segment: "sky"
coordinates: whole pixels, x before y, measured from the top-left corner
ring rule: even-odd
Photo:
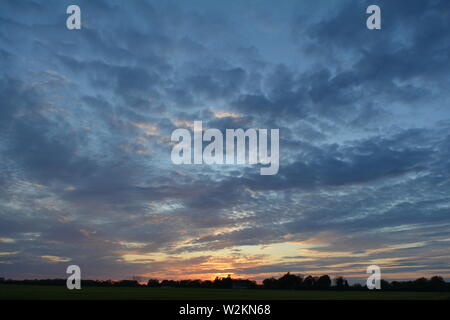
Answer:
[[[343,276],[354,281],[367,278],[366,267],[374,264],[380,266],[383,279],[407,279],[437,275],[450,279],[450,2],[446,0],[364,1],[290,1],[246,0],[212,1],[0,0],[0,278],[65,278],[67,265],[79,265],[84,279],[123,279],[133,277],[167,279],[211,279],[223,275],[258,280],[286,273]],[[277,175],[261,176],[257,165],[174,165],[171,160],[171,133],[178,128],[190,128],[195,120],[202,121],[206,129],[263,128],[280,130],[280,167]],[[81,7],[82,30],[66,29],[66,7],[73,3]],[[366,8],[373,3],[381,6],[382,30],[368,30]]]

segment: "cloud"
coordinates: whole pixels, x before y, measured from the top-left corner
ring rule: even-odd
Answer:
[[[231,6],[200,1],[188,5],[181,2],[136,1],[125,5],[119,1],[81,1],[83,29],[71,32],[65,28],[67,1],[3,1],[0,7],[0,154],[0,243],[2,272],[8,277],[64,277],[67,262],[79,264],[87,277],[117,278],[135,275],[182,278],[186,276],[210,278],[227,272],[259,279],[287,271],[342,274],[357,277],[367,264],[377,262],[388,268],[392,277],[410,277],[415,274],[448,273],[446,262],[450,165],[448,95],[448,2],[442,1],[379,2],[382,9],[382,30],[374,32],[365,28],[366,2],[343,1],[332,5],[323,1],[252,5],[239,2]],[[197,119],[210,128],[280,128],[281,166],[276,176],[260,176],[252,166],[176,166],[170,162],[170,133],[177,127],[188,127]]]

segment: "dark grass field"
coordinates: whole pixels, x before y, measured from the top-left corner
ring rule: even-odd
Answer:
[[[145,287],[139,288],[113,287],[85,287],[80,290],[69,290],[65,287],[53,286],[23,285],[16,285],[4,284],[0,286],[0,300],[11,299],[42,300],[51,300],[55,299],[62,300],[134,300],[253,300],[450,300],[450,292],[410,292],[350,291],[305,291],[271,290],[229,289],[175,288],[149,288]]]

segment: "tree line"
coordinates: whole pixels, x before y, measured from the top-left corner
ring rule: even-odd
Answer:
[[[349,285],[348,281],[342,276],[335,277],[333,280],[328,275],[318,276],[305,276],[288,273],[278,278],[268,278],[263,280],[262,284],[257,284],[256,281],[245,279],[234,279],[229,275],[226,277],[216,277],[214,281],[208,280],[167,280],[149,279],[146,283],[142,283],[136,280],[121,280],[117,281],[109,280],[81,280],[82,286],[110,287],[125,287],[178,288],[195,288],[250,289],[300,290],[369,290],[366,286],[359,283]],[[434,276],[429,279],[423,277],[415,280],[403,281],[393,281],[381,280],[381,290],[392,291],[450,291],[450,282],[446,282],[441,276]],[[0,284],[54,285],[66,286],[66,279],[45,279],[23,280],[15,280],[0,278]]]

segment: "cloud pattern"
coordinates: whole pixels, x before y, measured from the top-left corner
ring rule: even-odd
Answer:
[[[446,1],[376,1],[382,9],[382,31],[370,31],[365,26],[367,1],[321,1],[245,2],[177,1],[78,1],[82,14],[82,30],[72,31],[65,28],[67,1],[3,0],[0,5],[0,269],[3,276],[18,278],[63,277],[68,263],[80,265],[86,278],[124,278],[133,275],[163,278],[206,278],[228,274],[258,279],[286,272],[341,275],[364,279],[367,265],[379,264],[387,278],[400,279],[436,274],[450,277],[449,259],[450,201],[450,117],[448,96],[450,65],[450,3]],[[280,128],[280,172],[274,176],[260,176],[253,166],[176,166],[170,162],[170,134],[174,129],[188,126],[195,120],[202,120],[206,128]]]

